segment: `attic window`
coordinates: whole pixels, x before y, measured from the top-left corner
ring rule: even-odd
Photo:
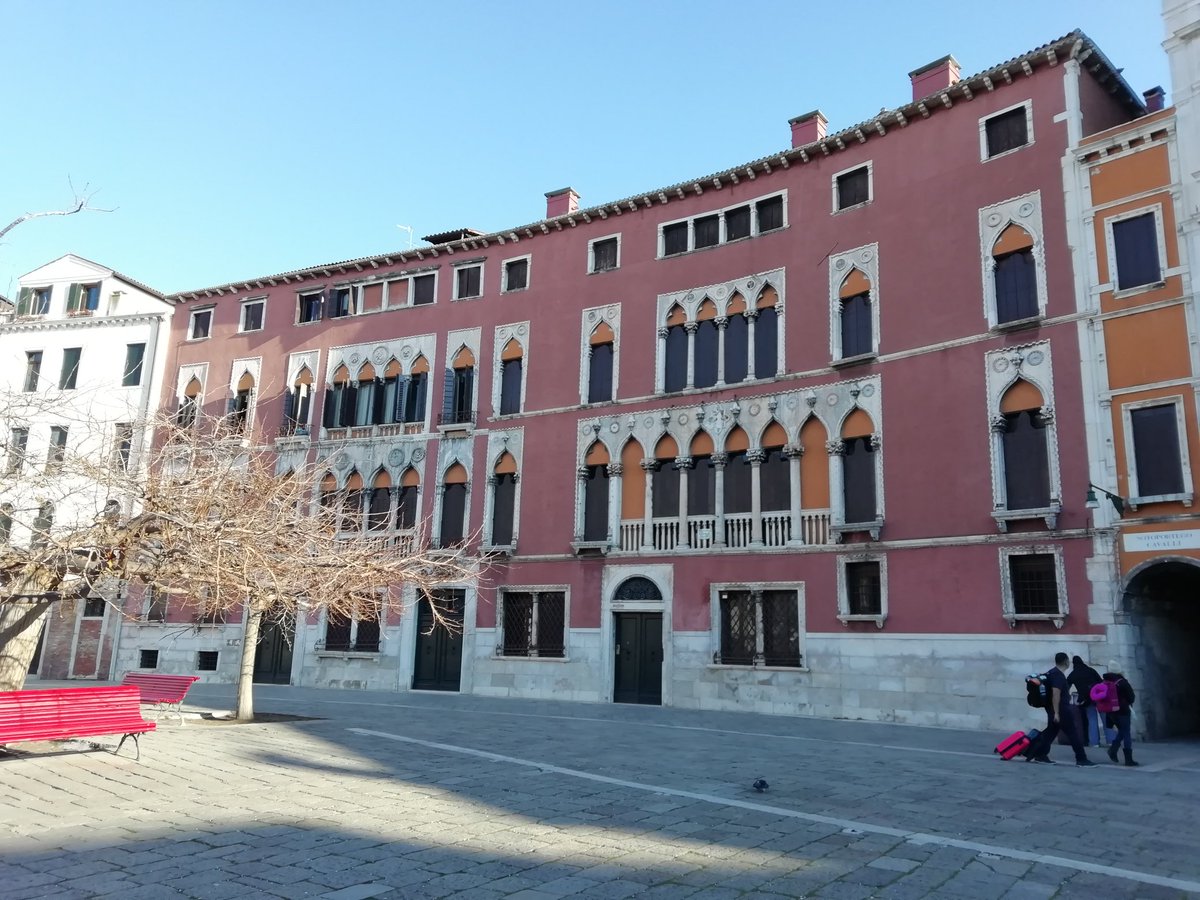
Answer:
[[[1002,154],[1018,149],[1030,143],[1032,135],[1032,119],[1031,104],[1026,102],[985,119],[981,123],[983,135],[983,159],[990,159]]]

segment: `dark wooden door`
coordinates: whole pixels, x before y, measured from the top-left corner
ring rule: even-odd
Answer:
[[[424,690],[458,691],[460,687],[462,652],[462,631],[465,591],[437,591],[431,599],[424,595],[418,604],[416,650],[413,689]],[[436,624],[433,603],[450,626]]]
[[[269,684],[290,684],[293,650],[290,637],[278,623],[263,624],[256,648],[254,670],[254,682]]]
[[[41,622],[38,626],[39,631],[37,644],[29,666],[27,674],[34,676],[38,675],[42,655],[46,624],[46,618],[43,618]]]
[[[659,705],[662,701],[662,615],[658,613],[639,613],[615,613],[615,671],[614,702]]]

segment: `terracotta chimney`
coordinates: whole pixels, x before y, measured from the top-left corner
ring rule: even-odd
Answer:
[[[789,120],[792,138],[791,146],[795,148],[822,140],[826,135],[827,120],[821,111],[817,109]]]
[[[1163,109],[1165,105],[1165,90],[1160,86],[1156,86],[1143,92],[1143,95],[1147,109],[1150,113],[1159,111]]]
[[[546,217],[551,218],[572,213],[579,209],[579,196],[572,188],[568,187],[544,194],[547,200],[546,211]]]
[[[908,73],[912,86],[912,98],[914,102],[945,90],[960,81],[960,65],[952,55],[948,55]]]

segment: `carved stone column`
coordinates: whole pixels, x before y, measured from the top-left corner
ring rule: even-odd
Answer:
[[[720,387],[725,384],[725,343],[726,331],[729,320],[727,316],[719,316],[715,318],[714,323],[717,329],[718,339],[718,365],[716,386]]]
[[[642,547],[643,551],[653,550],[653,474],[658,465],[657,460],[652,458],[643,458],[640,463],[645,480],[643,526]]]
[[[839,439],[826,442],[826,450],[829,456],[830,497],[831,509],[831,524],[836,525],[845,525],[844,481],[843,458],[845,451],[845,443]],[[837,542],[841,541],[840,532],[837,536]]]
[[[757,308],[748,308],[743,314],[747,321],[747,380],[756,378],[756,367],[755,344],[756,322],[758,314]]]
[[[683,548],[690,546],[690,539],[688,533],[687,511],[689,471],[694,466],[694,459],[688,455],[675,458],[674,466],[679,473],[679,483],[678,526],[679,530],[676,547]]]
[[[608,488],[609,492],[609,542],[615,546],[620,546],[620,541],[623,464],[617,462],[608,464],[607,471],[609,478]]]
[[[763,594],[762,589],[750,591],[754,607],[754,614],[756,622],[755,633],[755,652],[752,665],[761,666],[765,665],[765,632],[764,628],[765,618],[763,611]]]
[[[790,543],[797,544],[806,543],[802,531],[801,506],[801,461],[805,448],[797,442],[787,444],[782,451],[789,462],[790,512],[791,524]]]
[[[752,502],[751,537],[750,547],[763,547],[763,537],[761,499],[761,466],[767,454],[761,449],[755,449],[747,452],[746,457],[751,466],[751,498]]]
[[[575,542],[582,542],[584,533],[587,497],[586,496],[586,488],[589,472],[589,467],[580,465],[577,469],[577,497],[574,536]]]
[[[694,387],[695,356],[695,336],[699,326],[699,322],[693,321],[685,322],[684,328],[687,336],[687,363],[686,386],[688,389]]]
[[[658,360],[657,364],[658,374],[658,385],[659,389],[665,391],[666,381],[667,355],[667,339],[669,332],[669,328],[665,326],[660,326],[657,331],[658,343]]]
[[[714,452],[710,458],[715,470],[714,487],[714,495],[715,531],[713,542],[713,547],[722,547],[726,546],[725,531],[724,488],[724,478],[725,470],[728,460],[728,454],[724,452]]]

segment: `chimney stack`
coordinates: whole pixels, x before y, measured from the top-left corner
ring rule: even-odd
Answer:
[[[579,207],[579,195],[570,187],[561,189],[546,193],[546,218],[553,218],[575,212]]]
[[[822,140],[826,135],[827,120],[821,111],[817,109],[789,120],[792,138],[791,143],[792,148],[796,148]]]
[[[1148,112],[1152,113],[1162,110],[1165,105],[1165,90],[1160,86],[1156,86],[1143,92],[1144,99]]]
[[[960,65],[952,55],[948,55],[908,73],[912,86],[912,98],[913,102],[945,90],[960,81]]]

